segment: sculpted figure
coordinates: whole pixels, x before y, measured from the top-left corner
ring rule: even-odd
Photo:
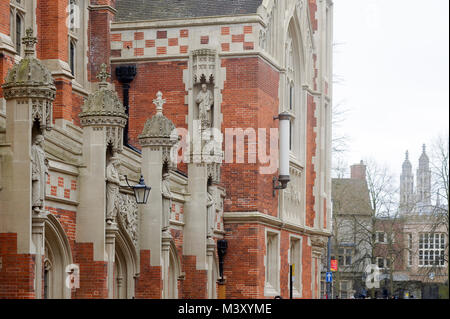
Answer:
[[[206,84],[202,84],[202,88],[200,92],[198,94],[196,98],[196,103],[199,104],[199,118],[201,122],[202,128],[209,128],[211,125],[210,115],[211,111],[211,107],[212,107],[214,103],[214,99],[213,95],[211,91],[207,89],[207,85]]]
[[[45,156],[43,148],[44,137],[41,135],[37,135],[34,140],[31,150],[32,160],[32,210],[38,213],[44,209],[45,192],[46,180],[46,176],[48,173],[48,161]]]
[[[162,230],[167,230],[169,226],[169,222],[172,204],[172,194],[170,190],[170,185],[169,176],[171,176],[167,173],[164,173],[162,182],[161,189],[163,200]]]
[[[120,163],[119,159],[115,157],[112,157],[107,167],[106,172],[106,180],[107,204],[106,219],[109,225],[114,222],[119,210],[119,190],[120,180],[118,170]]]
[[[207,237],[212,237],[214,232],[215,212],[216,212],[215,203],[213,195],[213,188],[210,186],[208,186],[207,191]]]

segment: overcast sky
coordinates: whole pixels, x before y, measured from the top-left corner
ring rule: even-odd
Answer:
[[[349,152],[344,156],[349,165],[356,163],[365,158],[374,158],[377,162],[387,165],[396,175],[400,174],[406,150],[409,150],[414,173],[422,150],[422,143],[430,144],[434,137],[440,134],[449,134],[449,0],[334,0],[334,74],[343,82],[334,84],[334,104],[342,103],[344,108],[349,110],[337,133],[349,135]]]

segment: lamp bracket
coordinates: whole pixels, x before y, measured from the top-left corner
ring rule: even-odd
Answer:
[[[276,190],[280,190],[288,188],[287,187],[288,182],[290,181],[290,177],[288,176],[280,176],[277,178],[278,177],[273,177],[273,197],[277,196],[276,195]]]

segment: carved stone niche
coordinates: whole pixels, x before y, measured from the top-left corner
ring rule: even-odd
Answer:
[[[192,51],[192,64],[193,86],[194,97],[195,99],[194,118],[200,121],[202,131],[213,126],[214,118],[215,91],[216,73],[216,66],[218,59],[216,51],[211,49],[200,49]]]
[[[215,184],[219,184],[221,180],[221,166],[220,162],[218,163],[213,163],[215,162],[207,164],[207,171],[208,179],[209,179]]]
[[[211,49],[199,49],[192,52],[192,57],[193,61],[192,72],[194,81],[194,85],[197,85],[205,83],[208,84],[214,84],[216,77],[216,51]]]

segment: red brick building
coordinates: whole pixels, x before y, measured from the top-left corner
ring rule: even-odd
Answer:
[[[330,233],[330,162],[332,74],[332,1],[302,0],[196,1],[64,0],[0,0],[0,239],[0,298],[260,298],[289,297],[290,288],[289,267],[294,264],[293,298],[320,298],[321,259]],[[128,184],[138,184],[141,175],[152,188],[146,204],[138,205]],[[289,119],[287,135],[280,134],[284,118]],[[217,247],[227,244],[224,257]],[[283,161],[287,158],[288,164],[283,173]]]

